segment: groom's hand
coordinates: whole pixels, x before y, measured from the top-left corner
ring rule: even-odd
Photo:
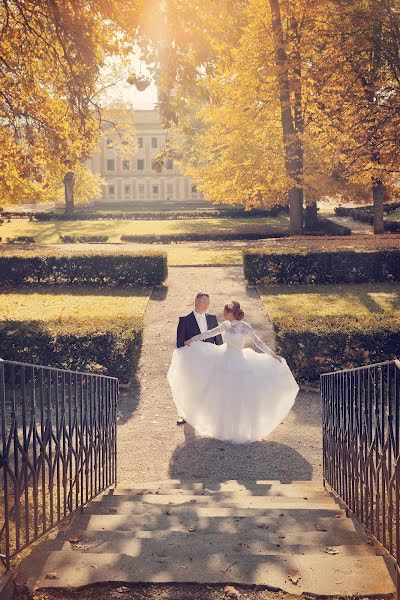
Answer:
[[[186,340],[184,343],[185,346],[190,346],[192,342],[192,339],[188,339],[190,340]]]

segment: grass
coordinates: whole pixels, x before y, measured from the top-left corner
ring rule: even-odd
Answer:
[[[62,287],[44,287],[37,291],[32,292],[31,288],[23,288],[16,290],[8,290],[0,294],[0,321],[37,321],[44,322],[47,328],[55,328],[64,330],[90,327],[103,321],[109,324],[113,319],[117,323],[142,320],[149,296],[149,290],[142,288],[133,289],[119,288],[109,290],[90,287],[82,287],[78,289]]]
[[[20,236],[34,236],[36,243],[44,244],[55,244],[60,243],[60,235],[109,235],[109,242],[120,242],[120,235],[166,235],[190,233],[262,233],[287,231],[289,227],[289,221],[284,215],[276,218],[232,219],[225,218],[207,219],[157,220],[127,221],[116,220],[86,221],[75,221],[31,222],[27,219],[14,219],[9,223],[5,222],[0,228],[0,235],[4,243],[9,238]]]
[[[385,216],[385,220],[390,221],[400,221],[400,209],[398,209],[396,210],[386,214]]]
[[[380,283],[378,284],[325,285],[307,286],[309,285],[287,286],[282,285],[266,287],[262,286],[259,290],[264,307],[272,319],[287,319],[291,318],[321,320],[325,318],[338,316],[361,317],[376,315],[394,315],[400,310],[400,283]]]

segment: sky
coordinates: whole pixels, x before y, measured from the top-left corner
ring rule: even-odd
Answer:
[[[145,64],[139,60],[133,55],[131,59],[131,68],[127,70],[120,66],[118,59],[111,59],[103,71],[105,78],[113,81],[120,79],[118,83],[108,88],[103,98],[105,103],[115,101],[122,101],[127,104],[132,104],[133,109],[154,109],[154,104],[157,100],[157,90],[153,80],[147,89],[141,92],[137,90],[135,86],[128,84],[125,79],[130,71],[150,78],[148,71]],[[113,76],[114,70],[115,68],[117,73]]]

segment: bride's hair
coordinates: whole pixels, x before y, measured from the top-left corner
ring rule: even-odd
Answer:
[[[224,310],[225,311],[229,313],[232,313],[235,319],[238,320],[242,320],[244,317],[244,311],[240,308],[240,303],[234,300],[229,303],[225,305]]]

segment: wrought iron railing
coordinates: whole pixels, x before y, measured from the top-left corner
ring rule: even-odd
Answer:
[[[110,377],[16,362],[0,360],[0,422],[2,442],[0,458],[1,485],[0,490],[0,550],[2,562],[8,570],[11,560],[16,554],[46,533],[73,511],[85,504],[108,487],[116,482],[116,415],[118,392],[118,380]]]
[[[323,408],[323,478],[354,515],[374,537],[395,561],[398,597],[400,597],[400,445],[400,361],[395,360],[357,368],[338,371],[321,375],[320,386]]]

